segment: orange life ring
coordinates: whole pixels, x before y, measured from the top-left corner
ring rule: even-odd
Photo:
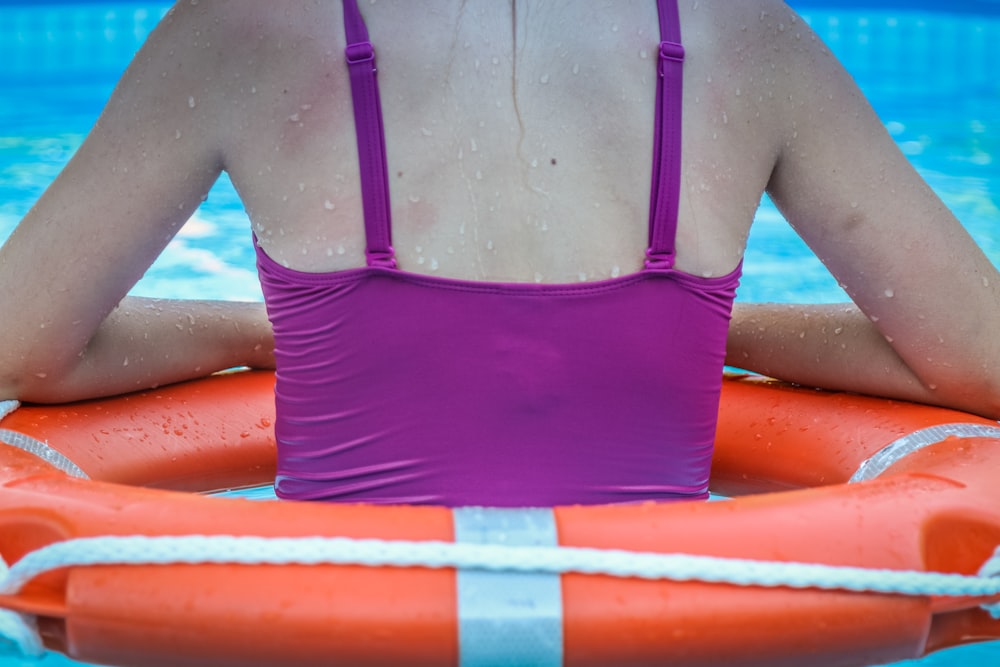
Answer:
[[[551,511],[562,546],[976,575],[1000,543],[1000,439],[995,422],[947,410],[849,395],[806,390],[753,378],[727,377],[724,386],[713,480],[715,492],[741,497],[723,502],[556,508]],[[415,541],[453,541],[457,530],[452,510],[433,507],[384,507],[251,501],[190,493],[268,482],[274,474],[272,374],[246,371],[113,399],[53,407],[24,406],[0,421],[0,452],[0,555],[13,564],[40,548],[83,537],[136,535],[335,536]],[[175,665],[296,664],[406,665],[476,664],[463,644],[468,620],[459,616],[460,578],[452,568],[307,565],[180,564],[67,566],[35,577],[19,591],[0,596],[0,606],[34,619],[46,646],[81,660],[109,664]],[[658,580],[570,573],[555,577],[559,611],[557,661],[567,665],[865,665],[909,658],[955,644],[1000,637],[1000,622],[980,607],[998,597],[908,595]],[[40,454],[83,470],[84,480],[27,451],[34,441],[48,444]],[[865,461],[878,469],[868,481],[847,483]],[[916,450],[893,458],[893,449]]]

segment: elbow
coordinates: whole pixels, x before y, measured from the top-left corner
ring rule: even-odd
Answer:
[[[971,411],[976,414],[994,420],[1000,420],[1000,384],[993,382],[989,386],[983,387],[981,391],[977,392],[975,408]]]
[[[9,367],[0,369],[0,400],[15,400],[23,402],[46,404],[66,403],[82,398],[74,388],[72,380],[73,374],[71,370],[58,368],[54,363],[49,365],[39,365],[33,368]]]
[[[13,400],[34,403],[53,403],[66,402],[60,398],[56,383],[48,382],[46,377],[34,377],[28,378],[6,373],[0,380],[0,401]]]
[[[944,406],[973,414],[993,420],[1000,420],[1000,377],[981,373],[977,375],[971,373],[946,384],[925,383],[925,387],[933,398],[931,402]]]

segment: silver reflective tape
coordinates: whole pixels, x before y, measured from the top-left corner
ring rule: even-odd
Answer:
[[[70,476],[89,479],[84,471],[67,457],[45,443],[19,432],[4,429],[0,429],[0,442],[19,448],[34,455]]]
[[[898,439],[885,447],[861,464],[849,481],[851,483],[869,480],[876,478],[901,459],[925,447],[942,441],[949,437],[970,438],[977,437],[1000,438],[1000,427],[982,424],[956,423],[933,426],[919,430]]]
[[[18,401],[14,400],[4,400],[0,402],[0,420],[1,420],[16,410],[20,405]]]
[[[555,574],[495,572],[459,570],[457,574],[459,629],[459,663],[461,667],[481,667],[507,665],[531,665],[537,667],[560,667],[563,663],[563,612],[560,576]],[[453,509],[455,541],[461,543],[542,546],[558,546],[558,537],[554,515],[551,509],[521,509],[468,507]]]

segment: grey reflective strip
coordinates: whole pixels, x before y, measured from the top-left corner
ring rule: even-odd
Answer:
[[[4,400],[0,402],[0,421],[19,407],[19,402],[15,400]]]
[[[464,667],[479,667],[505,665],[531,665],[537,667],[560,667],[563,663],[563,614],[560,576],[556,574],[494,572],[459,570],[457,576],[459,631],[459,666]],[[464,543],[543,546],[558,546],[558,537],[554,515],[551,509],[468,508],[453,509],[456,542]]]
[[[862,463],[849,481],[851,483],[869,480],[876,478],[891,466],[903,458],[925,447],[942,441],[949,437],[970,438],[977,437],[1000,438],[1000,427],[982,424],[962,423],[936,425],[916,431],[891,443]]]
[[[19,432],[4,429],[0,429],[0,442],[19,448],[36,456],[70,476],[89,479],[85,472],[64,455],[45,443]]]

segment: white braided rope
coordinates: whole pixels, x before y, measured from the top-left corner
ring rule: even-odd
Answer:
[[[45,654],[45,650],[34,617],[7,609],[0,609],[0,637],[6,640],[9,645],[22,655],[34,658],[38,658]],[[0,557],[0,576],[4,581],[9,576],[10,570],[4,560]]]
[[[569,547],[509,546],[504,545],[313,537],[283,538],[220,536],[109,536],[66,540],[31,552],[1,574],[0,594],[14,594],[37,575],[67,567],[115,565],[226,564],[261,565],[353,565],[403,567],[454,568],[503,572],[576,573],[634,578],[721,583],[748,586],[805,588],[917,596],[1000,597],[1000,546],[976,576],[797,563],[772,562],[702,556]],[[0,617],[0,631],[25,654],[37,655],[42,646],[30,618],[8,611]],[[1000,601],[983,606],[1000,619]]]
[[[808,588],[921,596],[951,596],[1000,597],[1000,592],[1000,560],[1000,549],[989,562],[989,574],[983,576],[747,560],[683,554],[668,554],[571,547],[514,546],[426,541],[394,541],[327,537],[277,538],[222,536],[108,536],[67,540],[32,551],[11,567],[0,585],[0,593],[13,594],[39,574],[65,567],[107,565],[236,564],[256,565],[320,564],[404,567],[455,568],[495,571],[552,573],[577,573],[635,578],[709,582],[749,586]]]
[[[21,655],[38,659],[44,655],[45,649],[37,630],[37,626],[33,617],[13,611],[2,609],[0,613],[0,638],[5,639],[12,649]],[[5,653],[10,651],[1,651]]]

